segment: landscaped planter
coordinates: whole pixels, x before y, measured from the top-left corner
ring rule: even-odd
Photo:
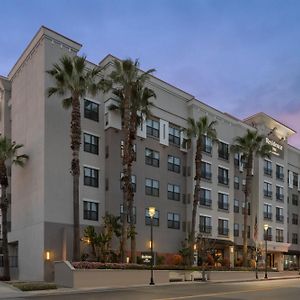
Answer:
[[[76,288],[89,287],[119,287],[133,285],[148,284],[150,281],[150,269],[84,269],[76,268],[67,261],[55,262],[55,283],[60,286]],[[154,283],[167,283],[171,281],[192,281],[201,279],[201,272],[188,270],[154,270]]]

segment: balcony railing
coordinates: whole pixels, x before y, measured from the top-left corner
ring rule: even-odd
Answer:
[[[264,219],[272,220],[272,213],[266,212],[264,212]]]
[[[224,176],[218,176],[218,181],[220,184],[229,185],[229,178]]]
[[[212,200],[207,198],[200,197],[199,205],[209,207],[211,207],[212,204]]]
[[[229,234],[229,228],[219,227],[218,228],[218,233],[219,235],[228,236]]]
[[[283,236],[276,236],[276,242],[283,242],[284,240]]]
[[[276,200],[283,201],[284,201],[284,194],[278,193],[276,193]]]
[[[276,172],[276,179],[283,180],[284,180],[284,173]]]
[[[284,220],[284,216],[282,215],[276,215],[276,221],[281,222],[285,221]]]
[[[212,146],[210,145],[206,145],[204,144],[202,148],[202,151],[206,153],[211,154],[212,150]]]
[[[272,176],[272,169],[264,167],[264,174],[270,176]]]
[[[272,191],[266,190],[264,190],[264,196],[270,198],[272,197]]]
[[[229,210],[229,203],[227,202],[222,201],[218,201],[218,208],[224,210]]]
[[[219,158],[226,159],[224,160],[229,160],[229,153],[226,151],[219,151],[218,154]]]
[[[202,234],[203,233],[211,234],[212,228],[212,226],[202,225],[199,226],[199,230]]]
[[[206,180],[211,180],[212,176],[212,173],[207,171],[201,171],[201,178],[208,179]]]

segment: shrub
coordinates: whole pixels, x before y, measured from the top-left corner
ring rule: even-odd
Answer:
[[[163,265],[165,262],[165,256],[161,255],[162,256],[157,255],[156,260],[156,264],[159,265]]]
[[[174,254],[172,257],[171,262],[172,265],[182,265],[183,261],[183,260],[182,256],[178,254]]]

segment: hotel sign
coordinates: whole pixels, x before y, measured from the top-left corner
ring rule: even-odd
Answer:
[[[271,149],[272,154],[276,155],[277,156],[283,157],[283,146],[275,141],[270,139],[267,136],[265,142],[270,145],[272,146],[272,151]]]

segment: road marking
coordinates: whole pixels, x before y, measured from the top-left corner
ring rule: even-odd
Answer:
[[[174,297],[166,298],[162,298],[152,299],[155,300],[171,300],[184,299],[188,299],[204,297],[210,297],[215,296],[226,295],[242,293],[252,292],[270,290],[275,289],[270,287],[268,288],[252,289],[248,290],[232,291],[228,292],[212,293],[206,294],[202,294],[186,296]]]

